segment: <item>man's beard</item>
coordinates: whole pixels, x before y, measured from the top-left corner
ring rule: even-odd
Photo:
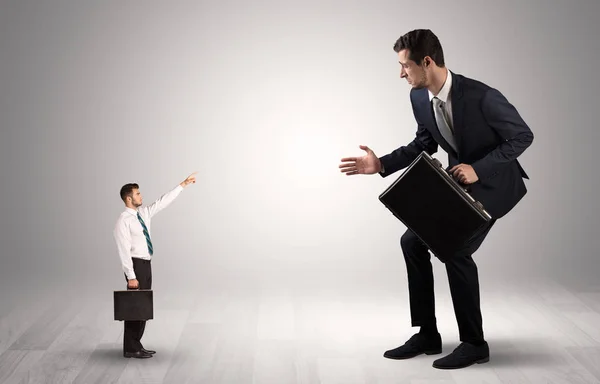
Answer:
[[[418,89],[422,89],[427,87],[427,73],[425,72],[423,72],[417,83],[416,82],[413,86],[413,88]]]

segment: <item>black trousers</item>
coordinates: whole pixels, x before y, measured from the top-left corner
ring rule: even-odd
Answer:
[[[124,329],[123,348],[124,352],[135,352],[142,349],[141,339],[145,330],[146,321],[124,321]],[[139,289],[151,289],[152,283],[151,261],[132,257],[134,271],[139,284]],[[125,276],[126,282],[128,278]]]
[[[446,267],[454,310],[459,330],[460,340],[464,342],[478,343],[484,341],[479,289],[478,270],[472,255],[480,246],[494,224],[496,220],[492,219],[488,224],[477,233],[456,253],[441,260]],[[428,249],[413,232],[407,230],[401,238],[401,246],[403,251],[407,269],[411,318],[412,326],[430,326],[436,324],[434,293],[434,281],[430,254]]]

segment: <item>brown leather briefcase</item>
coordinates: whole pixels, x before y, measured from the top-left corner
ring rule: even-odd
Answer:
[[[466,187],[455,180],[442,166],[440,161],[431,157],[428,153],[422,152],[388,188],[379,197],[380,201],[437,256],[441,259],[445,259],[459,249],[492,219],[484,207],[469,194]]]

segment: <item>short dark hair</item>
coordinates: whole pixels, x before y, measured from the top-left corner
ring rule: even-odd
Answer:
[[[445,65],[444,60],[443,50],[439,40],[435,34],[430,29],[417,29],[409,32],[400,37],[394,44],[394,51],[397,53],[404,49],[409,50],[409,58],[417,63],[419,66],[425,56],[429,56],[438,66],[442,67]]]
[[[123,186],[120,191],[120,196],[124,203],[125,201],[126,203],[126,197],[132,195],[134,189],[139,189],[139,185],[135,183],[128,183]]]

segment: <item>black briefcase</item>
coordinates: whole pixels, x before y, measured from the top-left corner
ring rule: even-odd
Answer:
[[[124,290],[114,291],[114,319],[121,321],[136,321],[153,319],[153,290],[134,289],[136,290]]]
[[[455,180],[442,166],[440,161],[431,157],[428,153],[422,152],[390,186],[379,196],[379,200],[440,259],[445,259],[459,249],[491,220],[491,216],[486,211],[480,202],[476,201],[468,192],[468,188]]]

